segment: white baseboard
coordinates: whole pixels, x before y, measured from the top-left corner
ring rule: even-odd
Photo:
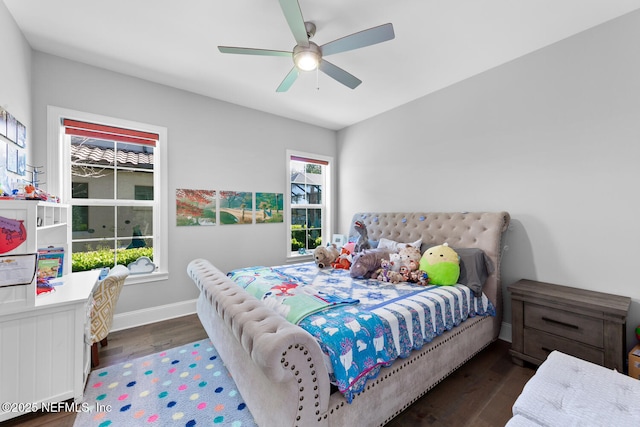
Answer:
[[[112,325],[111,332],[122,330],[157,322],[187,315],[192,314],[196,312],[196,299],[193,300],[183,301],[177,303],[165,305],[139,310],[114,315],[114,319]]]
[[[510,342],[512,342],[512,325],[509,323],[502,322],[501,327],[500,333],[498,338],[505,341]]]

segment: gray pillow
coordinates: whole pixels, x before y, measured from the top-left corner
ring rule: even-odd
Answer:
[[[476,297],[482,296],[482,288],[488,276],[494,272],[494,266],[492,260],[485,254],[483,250],[475,248],[453,248],[460,257],[460,276],[458,282],[470,288]]]

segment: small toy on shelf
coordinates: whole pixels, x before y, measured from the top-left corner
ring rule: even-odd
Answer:
[[[27,184],[24,188],[25,193],[25,197],[28,199],[35,199],[36,197],[36,188],[31,184]]]

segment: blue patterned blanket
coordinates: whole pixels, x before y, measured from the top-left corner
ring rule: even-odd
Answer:
[[[320,290],[325,295],[330,295],[337,301],[359,301],[358,305],[343,305],[327,309],[327,307],[311,312],[297,323],[316,338],[326,356],[325,364],[330,374],[331,379],[350,404],[354,395],[363,390],[366,382],[376,377],[382,367],[390,365],[395,359],[407,357],[413,349],[418,349],[444,332],[458,325],[469,317],[495,315],[495,309],[486,296],[475,297],[470,289],[462,285],[441,287],[433,286],[425,287],[410,283],[393,284],[372,280],[350,278],[349,270],[335,269],[319,269],[313,262],[271,267],[270,272],[280,274],[291,282]]]
[[[359,303],[356,299],[339,297],[322,291],[305,283],[297,282],[295,278],[269,267],[253,267],[231,271],[227,275],[233,280],[254,296],[283,316],[291,323],[297,324],[303,319],[311,314],[335,305]]]

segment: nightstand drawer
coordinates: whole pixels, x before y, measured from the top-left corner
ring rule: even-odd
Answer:
[[[532,328],[601,348],[604,346],[603,340],[604,332],[604,328],[602,320],[548,307],[527,303],[524,307],[524,328]]]
[[[533,329],[524,329],[524,350],[525,354],[543,361],[545,360],[550,352],[555,350],[601,365],[604,363],[604,352],[600,349],[594,348],[584,344]]]

